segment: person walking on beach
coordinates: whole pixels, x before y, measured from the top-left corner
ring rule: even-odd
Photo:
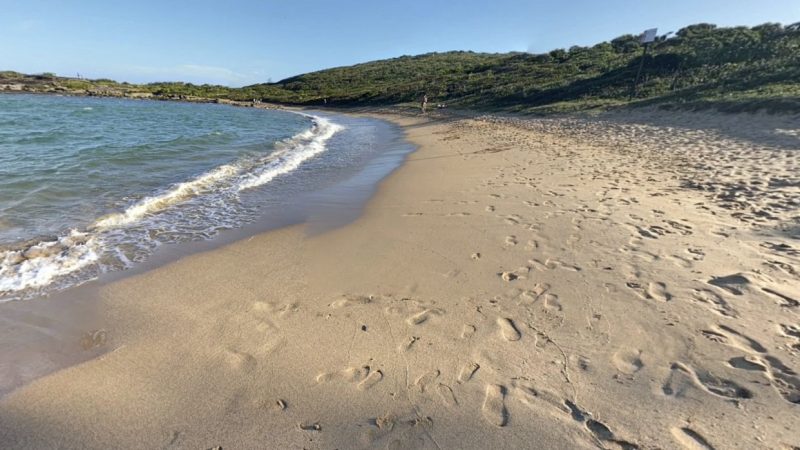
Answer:
[[[421,102],[421,110],[423,114],[426,112],[427,105],[428,101],[428,99],[427,95],[424,95]]]

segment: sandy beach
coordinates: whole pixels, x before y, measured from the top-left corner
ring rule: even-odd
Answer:
[[[86,361],[35,380],[0,399],[0,440],[3,448],[320,448],[448,448],[797,449],[800,444],[800,129],[798,117],[638,110],[591,117],[531,119],[377,114],[400,125],[418,149],[383,183],[360,217],[348,226],[313,234],[303,224],[258,235],[84,291],[92,297],[92,325],[61,345],[93,356]]]

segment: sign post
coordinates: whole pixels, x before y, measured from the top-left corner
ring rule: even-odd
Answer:
[[[644,31],[639,37],[640,43],[643,44],[644,48],[642,56],[635,80],[633,86],[630,97],[631,100],[637,96],[638,92],[638,85],[643,68],[649,46],[650,43],[654,42],[657,34],[657,28],[652,28]]]

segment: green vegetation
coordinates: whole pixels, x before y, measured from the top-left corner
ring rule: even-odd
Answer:
[[[564,112],[629,105],[665,104],[680,107],[711,107],[728,110],[800,111],[800,23],[791,25],[767,24],[754,27],[721,28],[708,24],[693,25],[657,39],[643,56],[643,47],[636,36],[627,35],[589,47],[573,47],[542,54],[513,53],[487,54],[462,51],[409,56],[325,70],[292,77],[281,81],[236,88],[185,83],[120,84],[104,80],[77,80],[90,86],[59,78],[53,85],[105,95],[140,93],[162,98],[221,98],[246,101],[256,99],[268,102],[303,105],[353,106],[415,104],[426,94],[432,104],[445,103],[452,107],[532,113]],[[20,74],[0,71],[0,84],[18,82]],[[643,61],[644,69],[635,97],[631,98],[633,81]],[[39,82],[54,82],[40,74]]]
[[[633,82],[643,57],[643,47],[636,36],[627,35],[589,47],[574,47],[536,55],[523,53],[485,54],[466,52],[433,53],[414,57],[404,57],[321,71],[290,78],[277,83],[249,86],[237,92],[246,98],[258,97],[273,101],[303,104],[319,104],[325,99],[332,105],[364,105],[415,102],[426,93],[431,102],[469,108],[531,112],[565,111],[628,104]],[[719,28],[708,24],[698,24],[681,29],[671,37],[663,36],[649,45],[635,103],[671,103],[710,104],[759,102],[763,107],[770,100],[800,110],[800,24],[789,25],[766,24],[754,27]]]
[[[191,83],[175,82],[158,82],[146,85],[147,90],[157,96],[187,96],[211,98],[228,98],[234,89],[222,86],[205,84],[201,85],[195,85]]]

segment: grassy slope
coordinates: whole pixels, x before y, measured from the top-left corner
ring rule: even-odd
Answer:
[[[333,105],[361,105],[415,102],[426,93],[433,103],[443,102],[469,108],[531,112],[574,110],[629,103],[632,84],[642,59],[643,48],[634,36],[628,35],[590,47],[578,47],[537,55],[521,53],[489,54],[454,52],[405,57],[325,70],[290,78],[277,83],[249,86],[237,92],[243,96],[290,103],[317,104],[326,99]],[[770,24],[754,27],[717,28],[712,25],[700,24],[684,28],[670,38],[661,38],[648,49],[640,89],[634,101],[638,103],[683,103],[732,107],[765,106],[775,109],[800,109],[800,24],[785,26]]]

